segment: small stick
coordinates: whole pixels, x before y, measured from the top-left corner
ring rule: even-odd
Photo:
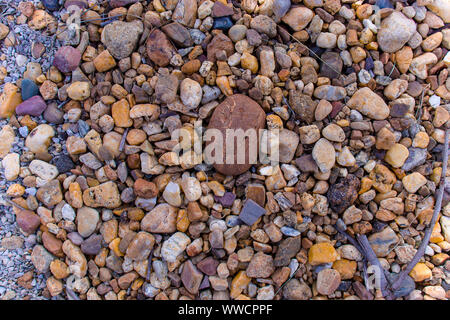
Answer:
[[[296,269],[292,274],[280,287],[275,293],[275,296],[279,293],[284,286],[294,277],[299,268],[300,264],[299,264]]]
[[[20,209],[23,210],[28,210],[18,204],[7,198],[3,199],[8,203],[13,206],[15,206]]]
[[[383,295],[386,299],[391,300],[393,299],[392,293],[388,288],[389,284],[385,274],[385,270],[382,267],[367,238],[366,235],[358,235],[357,238],[358,241],[365,253],[365,255],[370,264],[374,266],[376,266],[383,272],[380,272],[380,280],[381,290]]]
[[[421,122],[420,118],[422,117],[422,112],[423,100],[425,92],[425,91],[430,85],[431,84],[427,84],[423,89],[422,92],[419,106],[418,107],[416,112],[415,117],[419,123]]]
[[[153,253],[153,249],[152,249],[149,255],[148,260],[148,267],[146,276],[146,280],[149,281],[150,281],[150,277],[152,269],[152,263]]]
[[[403,282],[405,277],[406,277],[420,260],[423,256],[428,245],[431,237],[432,232],[437,222],[441,209],[444,191],[445,187],[445,183],[447,168],[449,153],[449,141],[450,129],[446,129],[443,153],[442,172],[440,181],[440,185],[439,189],[437,193],[436,202],[432,218],[430,223],[426,231],[423,239],[416,253],[413,258],[404,270],[400,274],[392,285],[392,289],[395,290],[399,288]]]
[[[358,242],[343,229],[340,227],[338,223],[335,226],[335,227],[339,233],[343,235],[352,245],[356,247],[358,251],[364,255],[364,251],[363,249]]]
[[[68,296],[74,300],[81,300],[75,292],[66,286],[66,292]]]
[[[336,223],[335,227],[339,233],[345,236],[350,243],[357,248],[358,251],[363,255],[364,259],[364,272],[365,278],[367,274],[366,269],[366,264],[368,261],[372,265],[376,266],[383,271],[381,275],[381,289],[384,297],[389,300],[392,300],[392,294],[387,288],[389,283],[384,272],[385,270],[382,268],[380,263],[369,243],[367,237],[364,235],[358,235],[356,240],[351,236],[341,227],[339,223]]]
[[[128,132],[128,128],[127,127],[123,134],[122,138],[120,142],[119,149],[120,153],[123,149],[125,144],[125,140],[127,136]]]

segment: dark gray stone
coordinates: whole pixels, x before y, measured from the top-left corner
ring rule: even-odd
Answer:
[[[254,201],[250,199],[247,199],[243,207],[239,216],[240,220],[247,224],[248,225],[253,225],[258,219],[260,217],[265,214],[266,210],[260,206]]]
[[[415,148],[409,148],[409,155],[404,164],[402,167],[402,170],[409,171],[415,168],[420,165],[424,164],[426,160],[427,154],[427,149]]]

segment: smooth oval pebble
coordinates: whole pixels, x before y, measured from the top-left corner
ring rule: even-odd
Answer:
[[[216,163],[213,160],[213,165],[216,170],[226,175],[237,175],[243,173],[249,169],[252,164],[249,159],[249,151],[248,144],[245,148],[245,160],[243,164],[238,164],[237,152],[235,151],[233,163],[226,164],[227,153],[226,155],[226,147],[227,143],[226,134],[226,129],[241,129],[245,132],[249,129],[254,129],[258,135],[258,130],[264,128],[265,122],[265,113],[257,102],[248,97],[241,94],[236,94],[226,98],[223,102],[216,107],[208,125],[208,129],[216,129],[220,131],[223,141],[223,156],[222,163]],[[211,143],[212,142],[207,142],[207,146]]]

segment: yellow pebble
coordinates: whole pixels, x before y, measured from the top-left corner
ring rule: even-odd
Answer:
[[[338,260],[334,262],[332,268],[338,271],[340,275],[342,280],[345,280],[352,279],[354,274],[355,274],[357,268],[357,264],[356,261],[352,261],[344,259],[340,260]]]
[[[415,135],[412,146],[415,147],[424,149],[427,148],[427,147],[429,143],[429,137],[427,133],[425,132],[419,132]]]
[[[216,78],[216,83],[224,95],[229,96],[233,94],[233,90],[231,89],[229,81],[227,77],[225,76],[221,76]]]
[[[266,117],[267,126],[269,130],[274,129],[282,129],[283,127],[283,123],[281,119],[278,115],[274,114],[271,114]]]
[[[133,290],[137,290],[144,284],[144,280],[143,278],[139,278],[135,280],[134,280],[131,286],[131,289]]]
[[[119,250],[119,245],[121,240],[120,238],[116,238],[109,243],[109,247],[114,253],[117,257],[120,257],[125,255]]]
[[[362,194],[370,190],[373,184],[373,180],[370,179],[366,177],[363,177],[361,180],[361,188],[359,192],[359,194]]]
[[[18,91],[18,87],[13,84],[8,82],[4,86],[3,94],[0,97],[0,119],[7,118],[11,117],[14,113],[16,108],[22,101],[21,95]]]
[[[186,232],[190,224],[190,222],[187,216],[187,213],[185,209],[180,209],[177,216],[177,230],[181,232]]]
[[[430,240],[430,242],[434,243],[438,243],[445,240],[441,233],[441,227],[439,223],[440,222],[437,222],[433,229]]]
[[[216,196],[222,197],[225,193],[225,189],[223,186],[223,185],[216,181],[211,181],[207,183],[209,188],[211,189]]]
[[[231,286],[230,297],[234,299],[238,297],[245,288],[247,287],[251,280],[246,274],[245,271],[241,270],[237,274],[232,281]]]
[[[326,242],[321,242],[323,243],[314,244],[310,249],[308,255],[308,259],[310,264],[314,266],[327,263],[331,263],[337,260],[338,256],[338,255],[335,249],[330,243]]]
[[[432,277],[432,271],[423,263],[417,263],[415,267],[413,268],[409,274],[414,280],[416,282],[420,282],[424,280],[428,279]]]
[[[17,184],[12,184],[7,190],[6,195],[12,197],[19,197],[23,195],[25,191],[25,188],[19,184],[15,183]]]

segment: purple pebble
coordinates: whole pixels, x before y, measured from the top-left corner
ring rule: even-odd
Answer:
[[[41,96],[34,96],[24,101],[16,107],[16,114],[19,115],[24,115],[39,116],[44,112],[47,107],[46,103],[45,102]]]

